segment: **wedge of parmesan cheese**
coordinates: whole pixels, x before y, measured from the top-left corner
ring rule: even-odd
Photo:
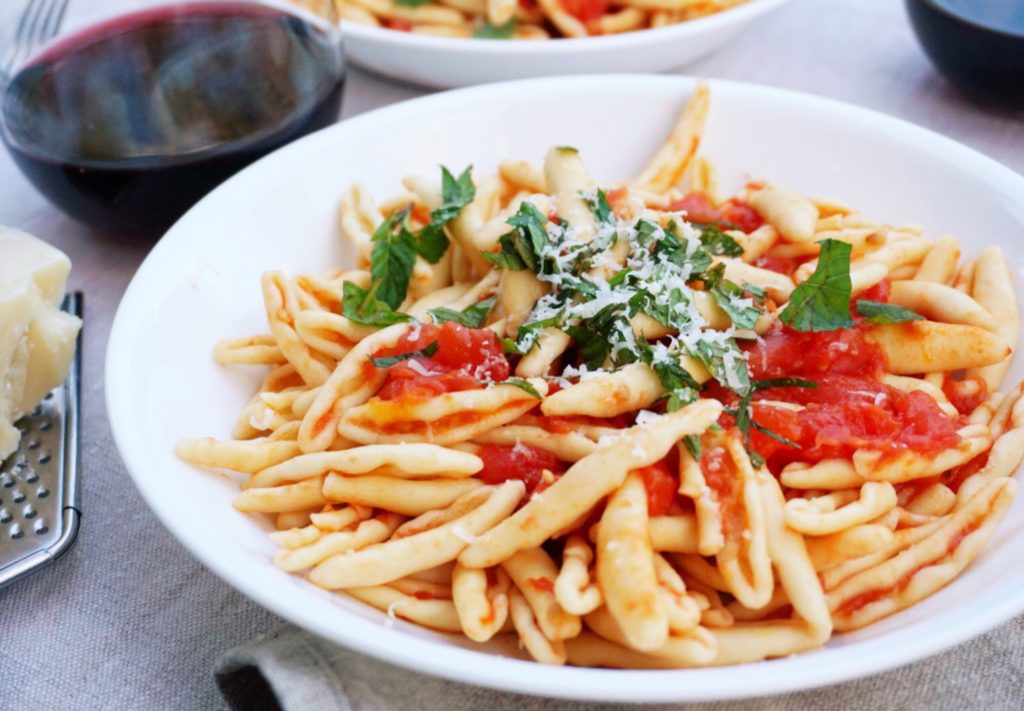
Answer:
[[[33,409],[46,394],[66,377],[74,353],[75,341],[82,322],[77,318],[59,310],[71,264],[66,255],[46,243],[18,230],[0,226],[0,462],[16,449],[20,436],[13,422]]]

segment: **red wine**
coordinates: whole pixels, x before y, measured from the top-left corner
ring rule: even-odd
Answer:
[[[211,189],[245,165],[304,134],[334,122],[338,115],[344,69],[340,48],[329,32],[303,19],[274,8],[239,2],[173,5],[118,17],[53,44],[13,77],[2,96],[2,138],[25,175],[50,200],[74,218],[101,230],[159,234]]]

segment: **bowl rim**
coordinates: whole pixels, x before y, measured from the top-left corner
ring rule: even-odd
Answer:
[[[659,28],[651,28],[616,34],[578,38],[559,38],[545,41],[509,40],[497,40],[474,38],[443,37],[409,33],[342,20],[340,24],[344,39],[349,37],[392,47],[412,48],[422,50],[470,52],[483,55],[543,57],[564,55],[587,50],[608,50],[633,48],[649,43],[682,40],[708,32],[740,26],[793,0],[750,0],[745,3],[711,15]]]
[[[1018,31],[1014,31],[1004,27],[997,27],[981,23],[976,20],[957,13],[945,5],[935,0],[905,0],[908,5],[914,4],[925,7],[935,12],[943,17],[945,21],[964,26],[972,30],[998,36],[1010,40],[1024,42],[1024,28]],[[912,23],[916,28],[918,23],[912,16]]]
[[[151,454],[142,438],[132,440],[138,429],[127,404],[132,401],[129,377],[120,375],[131,371],[133,326],[151,317],[140,297],[147,287],[148,277],[162,270],[161,254],[170,252],[178,234],[185,241],[191,208],[151,251],[129,284],[112,323],[104,372],[107,409],[114,441],[138,490],[163,525],[206,567],[237,590],[275,614],[333,642],[385,662],[442,678],[520,694],[586,701],[662,703],[746,698],[800,691],[847,681],[903,666],[976,637],[1024,610],[1024,585],[1014,595],[963,603],[971,613],[947,618],[950,624],[921,627],[899,647],[884,643],[888,636],[831,649],[833,662],[809,678],[802,655],[746,665],[677,670],[620,670],[549,666],[436,643],[342,611],[346,626],[327,629],[314,609],[268,593],[236,567],[222,566],[203,534],[176,523],[176,514],[160,504],[158,478],[144,474],[151,468]],[[673,92],[690,92],[695,84],[693,77],[640,74],[560,76],[495,83],[436,93],[373,110],[309,135],[259,160],[206,196],[199,204],[218,199],[228,185],[263,171],[282,153],[310,148],[333,132],[349,131],[389,115],[404,117],[427,110],[524,90],[544,94],[568,83],[605,94],[615,81]],[[844,116],[869,129],[898,135],[905,143],[939,152],[954,160],[958,170],[984,175],[986,182],[1011,188],[1011,194],[1024,195],[1024,177],[983,154],[938,133],[873,110],[801,92],[726,80],[710,80],[713,90],[740,93]],[[733,683],[738,669],[756,670],[761,664],[776,673],[759,675],[760,684],[753,690]],[[687,685],[686,675],[700,675],[701,684]],[[866,643],[872,647],[857,655],[850,652]]]

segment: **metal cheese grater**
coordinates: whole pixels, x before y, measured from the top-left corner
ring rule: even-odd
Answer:
[[[64,384],[50,392],[37,408],[16,423],[22,435],[17,451],[0,464],[0,588],[53,561],[71,548],[77,536],[80,514],[79,445],[79,406],[81,363],[81,333],[79,333],[75,354],[69,374]],[[82,317],[82,294],[75,293],[66,297],[62,309]]]

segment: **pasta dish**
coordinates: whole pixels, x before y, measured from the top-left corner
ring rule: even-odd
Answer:
[[[446,37],[533,40],[598,36],[669,26],[722,12],[749,0],[580,0],[334,0],[343,21],[417,34]]]
[[[508,159],[490,176],[466,167],[403,179],[404,191],[378,202],[358,183],[342,195],[339,223],[358,256],[356,267],[292,276],[272,270],[261,277],[268,332],[223,340],[214,349],[219,364],[266,367],[266,377],[235,423],[232,439],[182,440],[175,452],[188,463],[237,473],[237,511],[268,516],[276,566],[401,619],[479,642],[510,634],[536,662],[604,667],[673,668],[741,663],[804,652],[904,609],[948,585],[981,551],[1014,499],[1016,470],[1024,454],[1022,386],[1001,390],[1020,328],[1009,267],[997,247],[963,259],[955,237],[926,238],[922,226],[879,223],[838,200],[807,196],[765,180],[750,180],[731,196],[723,193],[712,162],[699,151],[711,97],[700,83],[663,146],[629,182],[597,183],[574,146],[553,146],[539,165]]]

